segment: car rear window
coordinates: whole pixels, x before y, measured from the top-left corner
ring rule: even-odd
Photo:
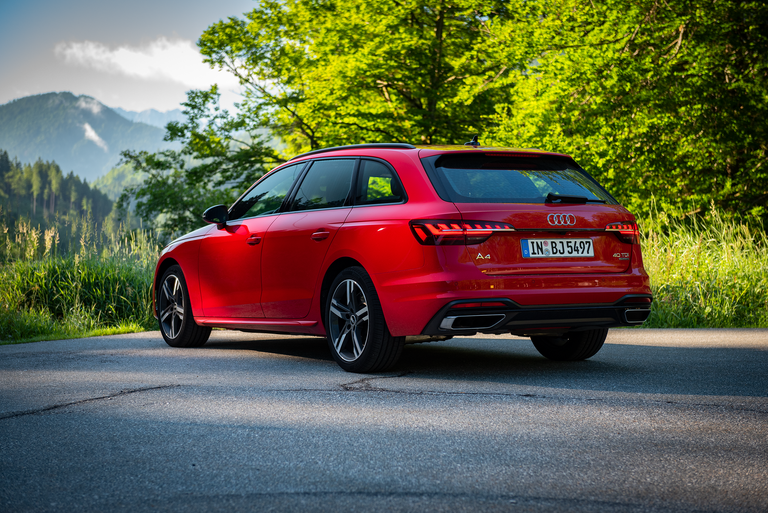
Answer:
[[[594,201],[603,201],[610,204],[618,203],[591,176],[572,162],[567,160],[530,157],[509,157],[472,154],[474,155],[445,155],[430,159],[425,164],[428,169],[433,166],[434,172],[429,173],[438,193],[446,200],[457,203],[529,203],[542,204],[546,202],[548,194],[567,196],[582,196]]]

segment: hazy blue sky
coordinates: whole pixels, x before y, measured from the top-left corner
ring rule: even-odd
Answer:
[[[77,95],[89,95],[109,106],[133,110],[155,109],[163,111],[177,108],[189,89],[206,87],[215,82],[224,88],[223,99],[227,105],[236,100],[239,87],[229,75],[212,71],[203,63],[195,45],[196,40],[211,23],[232,16],[240,16],[256,6],[254,0],[138,0],[125,1],[103,0],[0,0],[0,104],[28,95],[57,91],[70,91]]]

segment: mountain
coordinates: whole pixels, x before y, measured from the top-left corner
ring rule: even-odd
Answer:
[[[139,112],[135,111],[127,111],[118,107],[112,107],[113,110],[130,121],[143,123],[161,128],[165,128],[166,124],[171,121],[184,121],[184,116],[180,109],[176,109],[164,112],[160,112],[154,109],[143,110]]]
[[[7,151],[11,158],[17,157],[23,162],[33,162],[40,158],[46,161],[56,161],[65,173],[71,171],[90,182],[105,174],[120,161],[120,152],[127,149],[152,151],[174,147],[163,140],[164,130],[144,123],[134,123],[89,96],[77,96],[67,92],[30,96],[15,100],[0,106],[0,147]]]

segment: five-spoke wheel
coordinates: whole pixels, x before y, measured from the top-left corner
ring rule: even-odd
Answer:
[[[402,352],[404,337],[393,337],[388,330],[377,294],[371,279],[362,267],[350,267],[339,274],[332,283],[326,302],[326,328],[329,346],[336,361],[345,370],[353,372],[369,372],[382,371],[394,365]]]
[[[369,336],[369,318],[368,301],[360,285],[352,279],[346,279],[337,286],[331,298],[329,322],[329,330],[332,343],[339,357],[348,362],[353,362],[361,356]]]
[[[159,323],[164,334],[169,338],[176,338],[181,329],[184,318],[184,295],[180,280],[176,275],[171,274],[166,277],[161,286],[158,299],[159,313]]]
[[[156,299],[159,323],[162,336],[167,343],[174,347],[196,347],[204,345],[211,333],[211,328],[196,325],[189,306],[188,291],[183,273],[177,264],[168,268],[163,275],[157,289]]]

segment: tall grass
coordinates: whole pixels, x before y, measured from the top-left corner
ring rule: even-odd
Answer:
[[[151,311],[151,283],[161,244],[146,230],[104,229],[88,218],[62,218],[46,227],[35,226],[23,219],[8,227],[0,218],[0,343],[155,329],[156,323]],[[641,238],[645,267],[649,274],[655,299],[646,327],[682,328],[719,327],[768,327],[768,238],[762,226],[723,218],[713,209],[706,217],[679,219],[661,213],[642,221]]]
[[[11,227],[0,223],[0,344],[47,338],[59,338],[150,329],[156,324],[151,311],[151,293],[152,277],[160,246],[148,230],[129,231],[121,228],[106,231],[88,218],[58,220],[47,227],[33,226],[23,219]],[[62,231],[66,231],[67,244],[62,244]]]
[[[662,212],[641,223],[641,241],[645,267],[650,276],[654,297],[651,316],[644,327],[687,328],[768,327],[768,239],[763,225],[724,218],[713,208],[705,217],[671,218]]]

